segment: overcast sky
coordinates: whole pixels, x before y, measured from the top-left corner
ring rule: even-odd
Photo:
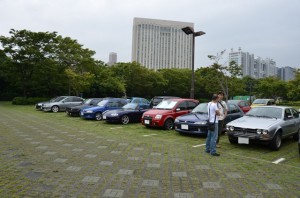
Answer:
[[[196,38],[195,67],[212,65],[207,55],[215,55],[224,49],[228,52],[232,49],[237,50],[240,46],[242,50],[264,58],[270,58],[276,61],[277,67],[288,66],[300,68],[300,0],[0,0],[0,35],[9,36],[9,29],[19,30],[24,29],[37,32],[42,31],[56,32],[64,37],[68,36],[76,40],[85,47],[96,52],[95,58],[108,63],[109,52],[116,52],[118,56],[118,62],[131,62],[132,33],[133,19],[135,17],[170,20],[194,23],[195,31],[205,31],[205,35]],[[226,53],[220,63],[228,62],[228,56]]]

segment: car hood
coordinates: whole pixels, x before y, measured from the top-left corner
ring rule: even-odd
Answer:
[[[183,121],[196,122],[201,121],[208,120],[208,115],[206,114],[192,113],[188,113],[190,114],[186,114],[178,117],[176,118],[180,121],[182,121],[185,122]]]
[[[172,112],[172,110],[168,110],[156,109],[151,109],[147,111],[143,114],[146,115],[159,115],[157,114],[161,115],[168,114]]]
[[[234,127],[247,128],[258,129],[256,128],[262,129],[266,129],[272,126],[273,125],[278,123],[282,121],[281,119],[271,118],[252,117],[247,116],[244,116],[228,123],[227,125],[234,126]]]

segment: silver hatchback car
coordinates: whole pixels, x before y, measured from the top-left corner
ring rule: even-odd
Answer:
[[[67,107],[71,107],[79,105],[83,103],[84,99],[80,97],[74,96],[60,96],[54,101],[50,101],[42,104],[42,105],[41,109],[44,111],[50,111],[54,112],[65,111]]]
[[[250,141],[256,141],[268,144],[274,150],[279,150],[283,138],[291,136],[297,141],[299,137],[298,135],[300,128],[300,121],[299,112],[292,107],[274,106],[262,106],[253,108],[242,117],[228,123],[226,127],[227,132],[230,143],[249,144]]]

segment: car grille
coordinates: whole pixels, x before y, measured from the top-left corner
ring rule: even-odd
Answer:
[[[252,129],[244,128],[236,127],[235,126],[234,131],[238,132],[247,133],[257,133],[257,130],[256,129]]]

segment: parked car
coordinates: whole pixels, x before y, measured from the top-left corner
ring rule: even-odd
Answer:
[[[280,146],[281,148],[282,139],[292,135],[295,140],[299,139],[298,135],[300,128],[300,123],[299,112],[292,107],[274,106],[262,106],[253,108],[242,117],[233,121],[228,123],[226,126],[229,142],[232,143],[249,144],[251,140],[267,144],[274,150],[279,150]]]
[[[172,129],[174,124],[174,120],[179,116],[186,114],[192,111],[198,104],[198,100],[191,99],[173,98],[174,99],[170,99],[164,100],[157,105],[154,109],[151,109],[145,112],[142,117],[142,124],[146,126],[147,127],[162,127],[167,130],[171,130]]]
[[[251,105],[252,108],[255,107],[259,106],[263,106],[276,105],[275,102],[275,100],[273,99],[255,99]]]
[[[57,96],[59,97],[55,97],[48,101],[39,102],[36,104],[35,105],[35,109],[38,110],[42,110],[42,105],[46,103],[53,102],[57,102],[65,98],[64,96]]]
[[[191,113],[180,116],[176,118],[174,123],[175,129],[175,130],[181,134],[190,134],[207,135],[208,127],[208,106],[207,108],[208,103],[202,103],[195,107]],[[224,127],[229,122],[238,118],[242,117],[244,114],[242,110],[235,104],[229,103],[228,106],[228,112],[226,117],[224,121]]]
[[[102,98],[91,98],[84,100],[84,103],[80,105],[76,106],[68,107],[66,107],[66,111],[67,115],[72,116],[80,116],[80,110],[85,107],[90,107],[95,106],[102,100],[104,99]]]
[[[150,105],[150,103],[147,99],[138,97],[129,97],[131,98],[127,98],[128,103],[135,103],[139,104],[139,107],[145,109],[149,109]]]
[[[118,98],[105,98],[96,105],[98,106],[92,107],[82,108],[80,112],[80,116],[85,119],[89,119],[102,120],[102,113],[108,110],[120,109],[127,103],[126,99]]]
[[[154,96],[150,101],[150,108],[153,108],[157,106],[161,101],[174,98],[178,98],[180,97],[172,96]]]
[[[236,104],[244,113],[247,113],[251,108],[251,107],[248,101],[242,100],[228,100],[228,103]]]
[[[74,96],[60,96],[57,100],[51,101],[47,103],[43,103],[42,106],[42,110],[45,111],[50,111],[54,112],[65,111],[67,107],[70,107],[79,105],[83,103],[84,99],[80,97]]]
[[[141,118],[144,112],[148,110],[141,107],[140,104],[136,103],[128,103],[120,109],[115,110],[111,110],[107,111],[103,114],[103,119],[104,121],[112,123],[112,122],[126,124],[134,122],[140,122],[141,120]]]

